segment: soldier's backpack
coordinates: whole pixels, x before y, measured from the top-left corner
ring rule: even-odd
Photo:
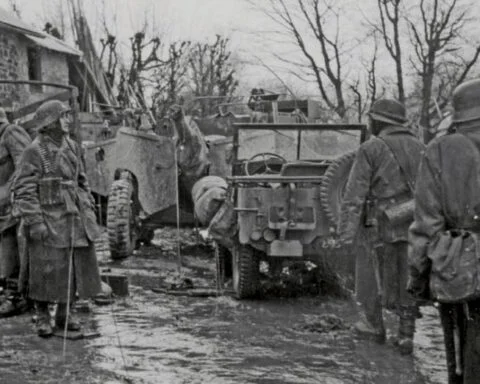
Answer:
[[[430,287],[431,294],[437,301],[447,303],[460,303],[480,298],[480,253],[479,232],[463,228],[454,228],[438,233],[430,243],[427,250],[427,256],[431,260]],[[440,180],[443,212],[447,213],[446,206],[443,201],[444,197],[443,184],[441,178]],[[472,153],[476,153],[477,161],[480,162],[480,154],[475,145],[469,140],[472,149]],[[442,162],[441,155],[440,162]]]

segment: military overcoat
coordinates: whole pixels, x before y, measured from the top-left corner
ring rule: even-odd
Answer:
[[[356,240],[363,242],[358,248],[370,250],[377,245],[382,244],[382,240],[378,235],[378,227],[364,228],[363,222],[367,197],[375,203],[372,216],[378,218],[382,210],[412,198],[412,193],[406,179],[415,181],[418,167],[424,147],[409,128],[398,126],[389,126],[381,131],[378,137],[373,137],[361,145],[357,153],[355,161],[348,180],[344,197],[338,229],[340,237],[347,241],[353,241],[357,233],[365,238]],[[406,280],[407,262],[406,245],[409,222],[397,232],[397,238],[388,248],[393,251],[387,253],[383,252],[382,274],[384,272],[384,304],[390,307],[398,305],[408,305],[411,301],[406,292]],[[371,263],[368,259],[368,255],[361,254],[357,257],[356,274],[356,282],[357,300],[363,303],[372,299],[371,292],[376,292],[375,280],[372,280]],[[391,247],[399,247],[398,251]],[[395,155],[390,146],[395,150]],[[390,142],[388,146],[385,141]]]
[[[29,261],[28,279],[29,295],[32,299],[43,301],[66,301],[67,295],[69,260],[73,254],[73,266],[71,280],[75,283],[74,287],[83,298],[97,294],[101,288],[97,261],[93,244],[98,232],[93,202],[84,170],[80,149],[73,140],[64,137],[60,146],[41,133],[23,153],[14,185],[14,209],[22,219],[22,225],[25,229],[27,250]],[[44,223],[48,230],[48,236],[42,241],[35,241],[28,236],[30,227],[36,223]]]

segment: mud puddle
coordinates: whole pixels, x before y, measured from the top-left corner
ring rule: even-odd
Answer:
[[[265,301],[237,301],[228,297],[196,299],[158,294],[134,287],[130,298],[110,308],[97,309],[96,318],[102,337],[92,342],[90,346],[95,349],[99,368],[109,371],[121,371],[134,382],[153,383],[357,383],[425,383],[420,374],[415,372],[413,359],[399,356],[391,346],[379,346],[373,343],[354,340],[348,326],[356,319],[355,309],[351,304],[341,301],[334,302],[310,298],[284,299],[269,299]],[[335,314],[343,323],[338,330],[315,329],[321,314]]]
[[[353,301],[318,297],[279,298],[271,295],[261,300],[239,302],[228,296],[207,298],[180,297],[151,292],[150,288],[158,285],[160,281],[176,275],[175,257],[168,252],[163,254],[163,262],[159,264],[159,248],[146,247],[135,257],[115,266],[130,273],[131,296],[112,306],[97,308],[95,317],[102,337],[91,342],[89,346],[95,350],[96,367],[104,371],[120,374],[136,383],[376,383],[444,383],[446,379],[442,338],[437,313],[433,307],[422,308],[423,318],[418,321],[418,331],[415,338],[415,353],[413,357],[403,357],[389,344],[381,346],[372,342],[358,340],[353,337],[350,327],[358,318],[358,311]],[[214,263],[205,253],[197,255],[184,255],[184,272],[198,285],[213,284]],[[386,313],[390,335],[396,328],[393,315]],[[321,329],[325,325],[324,316],[334,324],[330,329]]]
[[[107,306],[92,306],[93,312],[90,316],[91,326],[99,331],[101,336],[95,339],[68,342],[66,359],[62,355],[63,340],[55,337],[45,341],[34,335],[30,314],[1,320],[0,382],[17,384],[30,383],[145,383],[166,384],[293,383],[297,384],[314,383],[397,383],[401,384],[446,383],[442,338],[435,308],[422,308],[424,316],[417,322],[419,330],[415,338],[415,356],[401,357],[392,346],[356,340],[349,328],[358,318],[357,308],[352,301],[309,296],[286,298],[271,295],[261,300],[239,302],[227,296],[203,298],[186,297],[155,293],[150,289],[177,277],[177,261],[171,250],[165,251],[157,247],[144,247],[133,256],[120,262],[111,262],[106,255],[101,255],[102,267],[127,274],[130,282],[130,296]],[[198,255],[191,249],[184,255],[182,273],[193,281],[195,286],[213,285],[214,261],[205,249]],[[393,316],[387,315],[389,330],[394,331]]]

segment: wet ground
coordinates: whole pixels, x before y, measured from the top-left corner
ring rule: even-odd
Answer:
[[[87,328],[98,330],[100,337],[85,340],[67,341],[65,358],[62,338],[40,339],[34,334],[30,314],[1,320],[0,383],[163,383],[168,384],[213,383],[316,383],[445,383],[444,355],[438,319],[434,307],[422,308],[423,318],[418,320],[414,357],[402,357],[388,344],[382,346],[353,338],[349,327],[358,319],[356,306],[351,300],[308,296],[289,298],[271,294],[260,300],[239,302],[228,296],[210,297],[192,297],[155,293],[152,289],[178,280],[174,240],[164,233],[156,238],[156,246],[142,248],[137,254],[121,262],[111,263],[106,252],[99,252],[103,269],[109,268],[112,273],[128,273],[130,296],[116,299],[115,304],[103,306],[91,305],[92,315],[80,314]],[[213,285],[215,265],[209,247],[195,247],[195,237],[183,231],[182,249],[183,259],[182,276],[191,279],[195,287]],[[387,314],[389,329],[394,330],[393,316]]]

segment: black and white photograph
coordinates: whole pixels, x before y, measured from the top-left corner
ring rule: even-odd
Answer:
[[[0,0],[0,384],[480,384],[480,2],[476,0]]]

